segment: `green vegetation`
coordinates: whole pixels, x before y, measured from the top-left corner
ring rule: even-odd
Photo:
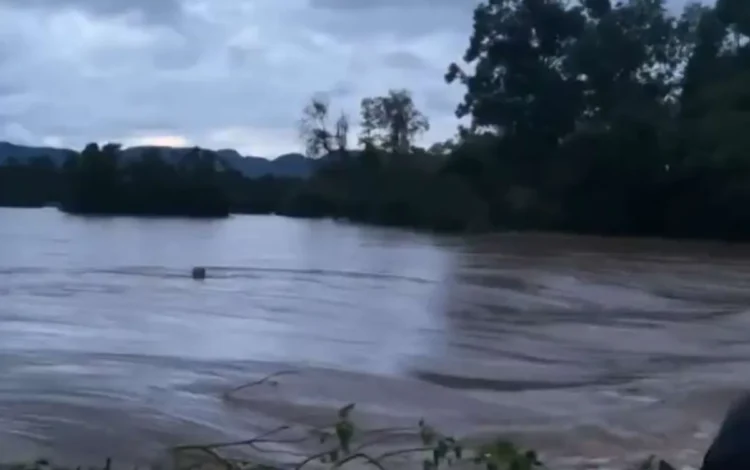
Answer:
[[[357,461],[367,464],[381,470],[385,470],[390,462],[412,463],[414,457],[423,470],[434,470],[467,464],[473,465],[483,470],[530,470],[543,467],[535,452],[522,450],[510,442],[501,440],[479,445],[474,448],[467,448],[457,439],[442,434],[421,420],[413,429],[402,428],[366,430],[358,427],[351,416],[355,405],[349,404],[339,410],[337,419],[329,426],[309,430],[310,438],[318,440],[323,450],[299,458],[297,462],[288,465],[255,462],[245,459],[233,459],[221,454],[222,449],[243,446],[251,448],[257,453],[264,453],[261,445],[276,442],[270,437],[289,428],[285,426],[270,431],[252,439],[235,442],[179,446],[173,449],[178,466],[183,452],[200,452],[207,456],[207,463],[220,464],[223,468],[234,469],[279,470],[286,468],[298,470],[316,463],[324,463],[329,468],[335,469]],[[420,441],[419,445],[375,452],[370,450],[388,434],[394,432],[414,434]],[[191,463],[197,459],[191,455]]]
[[[58,169],[49,158],[39,157],[23,163],[15,159],[11,159],[0,167],[0,205],[14,207],[39,207],[57,201],[59,197],[61,180]]]
[[[496,470],[523,470],[548,469],[535,451],[522,448],[505,439],[493,439],[482,442],[472,442],[442,433],[422,420],[411,427],[368,429],[359,426],[354,419],[355,404],[351,403],[341,407],[328,425],[305,428],[293,438],[286,433],[292,430],[291,426],[281,426],[248,439],[226,442],[181,445],[171,449],[171,469],[270,470],[299,470],[319,466],[332,470],[358,464],[381,470],[398,467],[424,470],[457,469]],[[282,371],[234,388],[223,395],[226,401],[243,399],[234,395],[239,391],[260,385],[279,386],[277,377],[299,373],[295,371]],[[675,470],[667,462],[652,456],[636,466],[633,470]],[[53,466],[45,458],[31,464],[5,465],[10,470],[38,470],[65,469]],[[291,451],[287,446],[314,443],[317,450],[308,453]],[[111,470],[113,461],[106,459],[105,465],[100,470]]]
[[[339,409],[336,418],[327,426],[306,428],[303,438],[273,438],[290,429],[290,426],[282,426],[250,439],[209,444],[185,445],[172,449],[175,467],[183,469],[184,465],[218,467],[231,470],[300,470],[305,467],[321,464],[330,469],[336,469],[354,463],[362,463],[380,470],[387,470],[391,465],[403,468],[421,468],[425,470],[456,468],[484,470],[528,470],[549,468],[544,465],[535,451],[521,448],[509,441],[502,439],[495,439],[482,442],[470,442],[443,433],[421,420],[412,427],[366,429],[358,426],[353,418],[355,403],[350,403]],[[281,464],[279,454],[270,449],[273,444],[300,444],[311,441],[317,442],[319,449],[309,454],[289,454],[292,460]],[[261,385],[279,386],[277,377],[299,373],[295,371],[281,371],[230,390],[223,395],[226,400],[242,400],[234,395],[239,391]],[[636,470],[673,470],[671,464],[652,456],[638,466]],[[233,448],[249,449],[257,458],[250,460],[245,457],[231,457],[225,452]],[[275,454],[275,458],[264,458],[264,454]]]
[[[118,213],[123,214],[186,215],[202,217],[223,216],[229,215],[229,202],[221,186],[217,160],[213,153],[195,149],[173,164],[164,161],[157,150],[145,152],[141,158],[133,162],[123,163],[119,161],[120,147],[115,144],[108,144],[100,148],[95,144],[89,144],[79,155],[66,161],[62,169],[67,191],[61,199],[63,209],[73,213],[96,214]]]
[[[608,234],[747,239],[750,233],[750,134],[745,130],[750,122],[750,1],[718,0],[714,7],[691,4],[679,15],[671,15],[664,0],[485,0],[474,11],[474,25],[463,63],[448,66],[446,81],[466,89],[456,114],[468,122],[454,138],[425,149],[415,147],[416,138],[430,126],[427,117],[418,110],[408,91],[398,90],[362,100],[358,142],[354,146],[347,115],[332,117],[329,102],[315,98],[304,111],[301,130],[308,156],[318,161],[313,176],[302,179],[248,179],[222,164],[215,153],[197,149],[178,162],[163,163],[156,154],[143,156],[142,162],[118,162],[118,146],[89,146],[60,171],[41,161],[0,167],[0,204],[30,206],[56,201],[70,212],[223,216],[231,212],[272,213],[310,217],[338,217],[371,223],[454,231],[523,228]]]

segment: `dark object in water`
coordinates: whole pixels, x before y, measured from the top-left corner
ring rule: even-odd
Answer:
[[[724,418],[718,433],[705,455],[702,465],[700,470],[750,470],[750,394],[746,394],[731,406]]]
[[[194,267],[192,270],[192,278],[198,280],[202,280],[206,278],[206,269],[203,267]]]

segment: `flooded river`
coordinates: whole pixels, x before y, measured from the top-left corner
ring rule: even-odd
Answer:
[[[5,459],[43,455],[73,462],[90,462],[109,457],[132,464],[147,464],[173,445],[249,437],[283,423],[315,424],[333,417],[336,407],[357,401],[357,418],[368,427],[413,425],[423,416],[440,428],[468,438],[500,433],[541,449],[550,462],[575,465],[579,460],[619,462],[655,451],[680,464],[697,465],[730,399],[747,387],[750,374],[750,249],[737,245],[523,234],[471,237],[441,237],[324,221],[242,216],[220,221],[121,218],[83,219],[48,210],[0,209],[0,455]],[[263,384],[248,388],[232,400],[221,397],[226,390],[283,369],[297,372],[278,378],[278,386]],[[208,267],[208,280],[191,280],[190,268],[199,265]]]

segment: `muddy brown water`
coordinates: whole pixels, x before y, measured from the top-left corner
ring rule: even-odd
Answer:
[[[440,428],[471,439],[499,433],[540,449],[549,462],[566,467],[594,462],[607,467],[656,451],[681,465],[697,465],[729,401],[750,383],[750,249],[744,245],[526,234],[461,237],[443,237],[323,221],[241,216],[219,221],[70,217],[53,210],[0,209],[0,455],[6,460],[42,455],[62,461],[89,462],[111,457],[128,465],[150,463],[172,445],[246,438],[283,423],[316,424],[332,418],[336,408],[350,401],[357,402],[356,418],[369,427],[409,426],[423,417]],[[278,378],[279,386],[257,385],[233,400],[222,399],[222,392],[280,369],[299,373]],[[189,278],[192,266],[207,266],[209,278],[202,282]],[[303,451],[289,444],[273,450]]]

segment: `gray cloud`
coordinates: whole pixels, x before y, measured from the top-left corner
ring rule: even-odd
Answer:
[[[468,29],[471,25],[473,8],[478,4],[478,0],[381,0],[377,1],[363,0],[310,0],[310,11],[306,12],[308,25],[330,31],[334,34],[347,40],[372,34],[391,35],[404,39],[446,32],[468,34]]]
[[[356,118],[361,97],[385,93],[390,88],[410,88],[417,102],[433,120],[429,140],[451,136],[457,126],[452,112],[463,91],[445,84],[442,77],[448,63],[461,57],[467,43],[474,0],[250,0],[0,0],[0,30],[4,31],[0,49],[0,138],[39,143],[57,143],[81,148],[88,141],[116,140],[128,144],[147,142],[187,143],[217,147],[234,147],[247,153],[271,156],[300,149],[296,128],[301,108],[315,92],[326,92],[334,106]]]
[[[394,68],[420,70],[424,70],[430,68],[429,64],[424,59],[418,55],[408,51],[393,51],[382,56],[382,63],[386,66]]]
[[[128,14],[133,14],[147,21],[154,21],[159,22],[172,20],[181,13],[182,5],[180,0],[0,0],[0,4],[12,8],[21,8],[33,10],[58,11],[63,10],[78,10],[97,15],[108,16]]]

